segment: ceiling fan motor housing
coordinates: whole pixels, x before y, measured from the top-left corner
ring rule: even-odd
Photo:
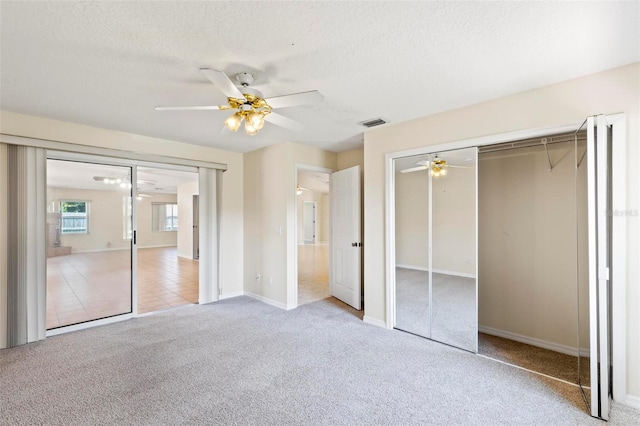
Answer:
[[[236,80],[240,82],[242,86],[248,86],[252,84],[254,80],[254,78],[252,74],[245,72],[241,72],[236,75]]]

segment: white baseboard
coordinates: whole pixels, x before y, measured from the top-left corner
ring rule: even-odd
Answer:
[[[471,278],[475,279],[477,277],[473,274],[465,273],[463,272],[449,271],[437,269],[434,268],[432,272],[447,275],[458,276],[467,278]],[[400,264],[396,264],[396,267],[407,269],[417,270],[422,271],[428,272],[428,268],[420,266]]]
[[[155,248],[178,247],[177,246],[176,244],[166,244],[164,245],[150,245],[142,246],[140,245],[136,248],[140,249]]]
[[[243,291],[237,291],[237,292],[221,294],[219,296],[219,300],[222,300],[236,297],[240,296],[245,295],[245,292]]]
[[[284,310],[288,310],[288,308],[286,304],[282,303],[266,297],[249,292],[244,291],[244,295],[245,295],[253,298],[267,304],[278,308]]]
[[[73,250],[73,247],[72,250],[72,254],[79,253],[83,253],[104,252],[111,251],[130,250],[130,247],[126,247],[122,248],[107,248],[101,249],[79,250]],[[153,248],[176,247],[176,245],[151,245],[149,246],[139,246],[136,248],[140,249]]]
[[[634,408],[640,410],[640,397],[635,396],[627,394],[625,400],[626,401],[616,401],[623,404]]]
[[[178,257],[190,260],[196,260],[191,256],[186,256],[182,254],[178,253],[176,253],[177,257]]]
[[[493,328],[480,325],[478,328],[480,332],[527,344],[538,347],[573,356],[576,356],[577,351],[575,347],[568,346],[531,337]],[[589,348],[580,348],[580,355],[584,357],[590,357],[590,352]]]
[[[372,318],[365,315],[363,318],[363,322],[367,324],[386,329],[387,328],[386,323],[385,321],[376,318]]]
[[[72,254],[81,253],[86,253],[103,252],[114,251],[131,250],[129,246],[125,248],[109,248],[101,249],[81,250],[73,250],[73,247],[72,250]]]

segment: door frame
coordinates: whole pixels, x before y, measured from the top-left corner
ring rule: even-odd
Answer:
[[[387,153],[385,157],[385,266],[386,312],[385,325],[387,329],[393,329],[395,322],[395,178],[394,159],[415,155],[436,153],[442,151],[501,143],[521,139],[535,138],[560,133],[573,132],[582,125],[581,121],[570,124],[545,128],[536,128],[479,137]],[[612,230],[613,269],[612,282],[620,283],[612,293],[612,332],[613,400],[624,403],[627,397],[626,374],[626,307],[625,303],[626,285],[626,220],[614,220]],[[615,217],[616,212],[626,212],[626,119],[624,113],[605,115],[608,124],[613,125],[612,158],[612,209]]]
[[[166,162],[155,162],[109,156],[110,150],[103,153],[91,154],[72,151],[62,151],[49,148],[46,152],[47,159],[89,162],[119,166],[131,167],[132,175],[132,186],[136,185],[137,175],[137,167],[149,167],[189,172],[193,172],[197,175],[201,175],[200,171],[209,170],[208,174],[215,174],[216,170],[212,168],[202,168],[202,162],[195,162],[191,166],[184,164],[173,164],[170,157],[166,157]],[[136,276],[137,266],[137,245],[132,244],[132,312],[115,316],[53,329],[46,332],[46,337],[99,326],[127,320],[138,316],[138,303],[137,296],[138,292]],[[219,299],[219,282],[218,271],[210,270],[211,274],[199,274],[200,299],[198,303],[208,303]],[[132,206],[133,231],[137,231],[137,216],[135,202]],[[217,218],[210,219],[209,228],[218,228]],[[206,233],[200,232],[200,241],[212,239]],[[218,192],[216,196],[219,200],[221,195],[218,188],[210,188],[208,189]],[[199,187],[203,179],[199,177]],[[206,296],[203,300],[203,290]],[[186,163],[190,160],[181,160]],[[219,234],[216,238],[219,243]],[[212,186],[209,181],[207,186]]]
[[[288,236],[287,247],[290,254],[287,258],[292,260],[291,264],[287,264],[287,301],[286,310],[294,309],[298,307],[298,221],[298,204],[297,199],[298,171],[307,171],[331,174],[338,170],[299,163],[295,163],[293,185],[290,191],[293,197],[294,202],[292,218],[294,220],[289,220],[287,226],[287,234]],[[328,269],[331,270],[331,259],[329,259]],[[329,249],[331,252],[331,239],[329,239]],[[328,225],[331,230],[331,218]]]
[[[304,208],[307,203],[313,206],[313,232],[312,241],[314,245],[316,242],[317,226],[316,228],[317,222],[317,203],[315,200],[311,201],[303,201],[303,241],[306,245],[307,240],[306,235],[306,226],[307,224],[305,220],[305,213]]]

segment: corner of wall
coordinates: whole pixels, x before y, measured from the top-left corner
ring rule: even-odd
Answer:
[[[6,243],[7,239],[7,182],[6,175],[0,178],[0,241],[4,242],[0,247],[0,318],[6,319],[7,315],[7,247]],[[7,166],[7,145],[0,143],[0,169],[6,174]],[[7,347],[7,343],[6,326],[0,329],[0,349]]]

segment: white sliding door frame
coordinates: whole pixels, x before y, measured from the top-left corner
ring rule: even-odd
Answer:
[[[395,322],[395,291],[396,287],[395,276],[395,179],[394,160],[398,158],[435,153],[442,151],[496,144],[522,139],[535,138],[555,134],[573,132],[581,126],[582,122],[562,126],[518,131],[486,136],[388,153],[385,156],[385,241],[386,307],[385,324],[387,329],[393,329]],[[612,245],[613,251],[612,262],[614,290],[612,294],[612,329],[613,397],[615,401],[624,403],[626,399],[626,310],[625,294],[627,257],[626,252],[626,220],[623,214],[613,219],[612,232]],[[626,213],[626,122],[624,113],[605,115],[606,123],[613,126],[612,158],[612,206],[614,215],[618,212]]]
[[[135,187],[137,166],[149,167],[199,173],[201,182],[200,193],[206,192],[208,200],[205,208],[207,216],[202,215],[204,207],[200,208],[201,218],[208,218],[209,225],[206,230],[208,236],[205,240],[201,230],[201,244],[205,241],[211,246],[208,259],[216,265],[208,265],[205,275],[200,274],[200,303],[206,303],[218,300],[220,289],[220,239],[222,174],[227,168],[225,164],[162,156],[72,144],[63,142],[0,134],[0,142],[13,145],[46,149],[45,159],[76,161],[132,167],[132,187]],[[116,316],[58,328],[47,331],[43,330],[34,341],[45,337],[126,320],[137,316],[137,284],[135,280],[135,272],[137,265],[137,258],[134,244],[132,242],[132,312]],[[38,316],[42,316],[42,324],[46,315],[46,307],[43,301],[38,301]],[[46,275],[42,274],[37,284],[39,290],[46,291]],[[38,256],[42,261],[46,261],[45,247],[44,243],[38,249]],[[136,216],[135,203],[132,204],[133,230],[136,231]],[[46,191],[46,178],[42,184],[41,191]],[[41,239],[45,239],[45,231],[43,226]],[[43,216],[46,208],[42,206]],[[206,293],[203,298],[203,286]],[[204,180],[205,187],[201,188]]]

